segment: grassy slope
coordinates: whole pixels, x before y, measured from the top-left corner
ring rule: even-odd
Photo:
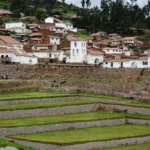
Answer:
[[[5,148],[3,147],[11,146],[15,147],[19,150],[34,150],[31,148],[29,148],[16,144],[10,142],[0,139],[0,148]]]
[[[78,113],[74,114],[60,115],[55,116],[37,117],[26,118],[12,119],[0,119],[0,127],[11,127],[28,126],[35,126],[53,124],[64,123],[73,122],[90,121],[94,121],[110,119],[120,118],[129,117],[145,119],[150,119],[150,115],[131,114],[121,113],[113,113],[106,111],[99,111],[97,112],[92,112]]]
[[[0,94],[0,100],[9,100],[24,99],[40,98],[44,98],[59,97],[75,96],[88,97],[100,98],[107,99],[123,100],[128,100],[130,99],[120,97],[106,96],[98,94],[83,94],[85,93],[81,94],[68,94],[54,93],[38,92],[26,92],[28,93],[23,93],[7,94]]]
[[[124,146],[111,148],[97,149],[92,149],[95,150],[150,150],[150,143],[147,143],[143,144],[139,144],[127,146]]]
[[[93,38],[91,36],[80,32],[78,32],[75,34],[81,38]]]
[[[27,93],[22,93],[8,94],[0,94],[0,100],[12,100],[21,99],[25,99],[40,98],[45,98],[58,97],[62,97],[60,96],[64,97],[63,96],[67,97],[68,96],[73,96],[70,94],[65,94],[57,93],[53,93],[39,92],[29,92]]]
[[[25,126],[41,125],[52,124],[62,123],[71,122],[88,121],[100,120],[109,119],[125,117],[126,115],[127,114],[119,113],[112,113],[105,111],[101,111],[97,112],[93,112],[81,113],[73,114],[61,115],[45,117],[34,117],[30,118],[12,119],[0,119],[0,127],[8,127]]]
[[[118,139],[123,138],[127,138],[147,135],[150,134],[150,126],[138,125],[122,125],[118,126],[102,127],[96,127],[79,129],[71,130],[60,131],[48,132],[40,133],[26,134],[11,136],[9,137],[13,138],[25,140],[35,141],[48,143],[67,144],[83,143],[88,142],[105,140]]]
[[[91,100],[93,101],[89,100],[65,100],[67,101],[63,101],[49,102],[37,103],[21,104],[5,105],[1,105],[0,107],[0,111],[9,110],[15,110],[26,109],[30,109],[45,108],[50,108],[55,107],[68,106],[77,105],[90,104],[94,104],[99,103],[99,100]]]

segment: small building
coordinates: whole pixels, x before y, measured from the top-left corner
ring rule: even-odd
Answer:
[[[119,34],[115,33],[111,33],[113,34],[109,34],[108,37],[113,40],[120,39],[122,38]]]
[[[123,43],[126,45],[132,46],[136,46],[137,39],[135,38],[137,37],[126,37],[122,39]]]
[[[104,56],[103,52],[96,51],[90,50],[87,51],[86,61],[88,65],[101,65],[102,64],[104,60]]]
[[[56,36],[49,36],[50,40],[50,44],[53,45],[60,45],[60,37]]]
[[[105,36],[103,37],[107,36],[107,33],[102,31],[96,33],[92,33],[91,36],[94,37],[99,38]]]
[[[0,9],[0,18],[11,18],[13,14],[13,13],[9,11],[4,9]]]
[[[114,48],[110,47],[106,47],[102,49],[106,54],[122,54],[123,53],[123,49],[117,48],[119,47]]]
[[[138,59],[129,58],[127,59],[107,59],[104,61],[102,66],[104,67],[102,68],[148,68],[148,58],[146,57],[142,57]]]
[[[2,61],[2,63],[12,63],[29,64],[37,64],[38,62],[37,57],[32,56],[32,57],[30,56],[24,51],[22,43],[19,42],[12,38],[8,36],[0,36],[0,57]]]
[[[5,29],[18,33],[25,33],[30,34],[32,31],[26,28],[26,24],[21,22],[16,22],[12,23],[5,23]]]

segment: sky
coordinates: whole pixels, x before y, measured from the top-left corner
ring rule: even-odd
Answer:
[[[81,6],[81,0],[65,0],[67,4],[68,2],[69,4],[72,3],[78,6]],[[148,0],[137,0],[137,3],[142,7],[147,4]],[[98,5],[99,7],[100,1],[101,0],[91,0],[92,5],[95,6],[93,5]],[[62,0],[60,0],[60,1],[61,1]]]

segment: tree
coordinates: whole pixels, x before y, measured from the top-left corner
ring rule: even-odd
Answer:
[[[88,9],[91,5],[91,1],[90,0],[86,0],[86,5]]]
[[[82,8],[85,8],[85,0],[82,0],[81,2]]]
[[[62,3],[65,4],[65,0],[62,0]]]
[[[14,17],[18,17],[19,19],[20,15],[21,12],[26,13],[27,11],[28,6],[27,5],[27,1],[25,0],[13,0],[10,6],[11,11],[15,12],[14,13]]]
[[[36,18],[40,21],[42,21],[43,20],[45,15],[46,15],[46,10],[41,8],[37,8],[36,13]]]

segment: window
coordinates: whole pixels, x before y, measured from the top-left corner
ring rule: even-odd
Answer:
[[[77,54],[79,52],[78,48],[77,50]]]
[[[74,53],[74,48],[73,50],[73,55]]]
[[[77,45],[76,41],[74,44],[74,47],[78,46]]]
[[[111,62],[111,67],[113,67],[113,62]]]
[[[52,40],[54,39],[53,37]]]

